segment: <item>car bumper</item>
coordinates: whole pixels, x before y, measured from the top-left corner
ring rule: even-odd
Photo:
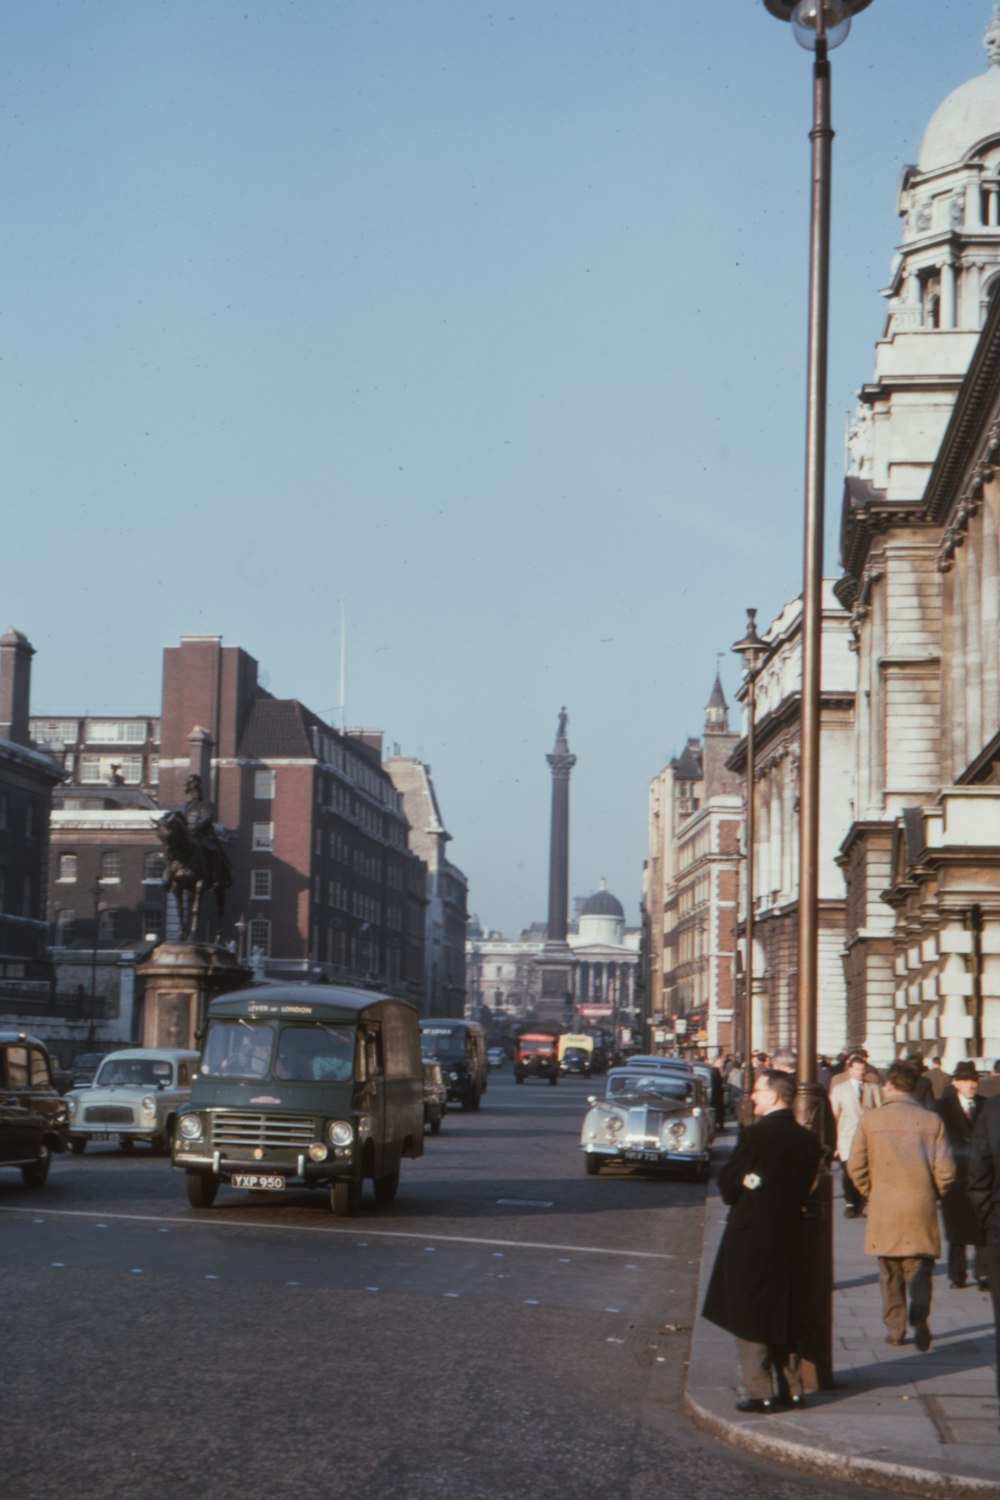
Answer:
[[[298,1182],[312,1187],[340,1179],[356,1180],[358,1173],[353,1154],[340,1158],[332,1157],[316,1163],[301,1152],[292,1160],[262,1160],[251,1157],[244,1159],[228,1156],[223,1157],[221,1152],[181,1148],[175,1148],[171,1164],[180,1170],[210,1172],[227,1181],[235,1174],[259,1174],[285,1178],[287,1182]]]
[[[587,1155],[600,1156],[602,1160],[619,1162],[625,1165],[646,1165],[659,1167],[706,1165],[710,1159],[710,1151],[663,1151],[656,1148],[624,1146],[610,1147],[592,1143],[581,1144],[580,1149]]]

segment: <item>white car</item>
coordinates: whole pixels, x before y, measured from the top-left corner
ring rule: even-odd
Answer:
[[[495,1046],[487,1049],[487,1059],[490,1069],[497,1069],[503,1067],[507,1061],[507,1054],[504,1048]]]
[[[91,1085],[73,1090],[65,1097],[69,1115],[70,1147],[75,1154],[82,1154],[90,1142],[117,1143],[123,1151],[130,1151],[137,1140],[148,1143],[155,1152],[168,1152],[178,1111],[190,1098],[191,1086],[199,1059],[198,1052],[168,1049],[134,1048],[111,1053],[103,1060]]]
[[[702,1080],[679,1069],[628,1066],[609,1072],[604,1100],[592,1098],[581,1132],[580,1148],[585,1154],[586,1175],[597,1175],[604,1164],[638,1165],[666,1170],[681,1169],[699,1181],[706,1179],[709,1170],[711,1123],[705,1088]]]

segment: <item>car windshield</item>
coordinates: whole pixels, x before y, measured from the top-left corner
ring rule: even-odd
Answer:
[[[343,1081],[353,1077],[355,1028],[318,1023],[308,1026],[299,1025],[283,1027],[279,1034],[274,1070],[275,1078],[302,1081]]]
[[[169,1085],[173,1078],[173,1066],[169,1061],[129,1057],[125,1058],[109,1058],[102,1066],[95,1081],[97,1086],[120,1085],[132,1085],[138,1087],[148,1087],[160,1084]]]
[[[694,1103],[695,1089],[692,1081],[663,1072],[637,1073],[613,1075],[608,1079],[607,1098],[615,1098],[631,1094],[652,1094],[666,1100],[688,1103]]]
[[[465,1056],[465,1031],[454,1031],[443,1028],[431,1028],[421,1027],[421,1042],[423,1050],[428,1054],[442,1060],[461,1060]]]

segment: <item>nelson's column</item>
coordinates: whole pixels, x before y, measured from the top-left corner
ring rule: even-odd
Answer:
[[[547,932],[544,947],[536,963],[539,970],[539,1019],[568,1023],[574,1007],[574,959],[567,941],[569,866],[569,780],[576,758],[569,750],[566,732],[568,716],[564,707],[560,713],[554,749],[547,757],[552,779],[549,893]]]

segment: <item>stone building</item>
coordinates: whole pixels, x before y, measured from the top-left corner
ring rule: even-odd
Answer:
[[[841,600],[850,611],[858,658],[855,801],[842,855],[848,894],[846,953],[849,1030],[876,1053],[939,1050],[949,1068],[965,1055],[1000,1055],[1000,806],[996,758],[1000,747],[1000,669],[996,634],[1000,605],[1000,504],[995,467],[1000,449],[1000,219],[1000,6],[987,33],[988,70],[953,92],[930,118],[916,165],[905,172],[898,206],[905,228],[890,290],[887,329],[877,348],[875,380],[864,388],[852,434],[843,510]]]
[[[430,766],[411,758],[392,756],[383,763],[402,799],[403,810],[410,825],[409,846],[426,867],[425,950],[425,985],[423,1013],[428,1016],[463,1016],[466,996],[467,879],[461,870],[447,859],[446,850],[452,836],[447,832],[440,812]]]
[[[756,676],[754,911],[752,1044],[769,1048],[794,1047],[797,1027],[799,884],[799,778],[801,710],[801,596],[787,604],[761,638],[768,651]],[[854,772],[854,690],[856,671],[848,614],[835,598],[832,580],[824,580],[822,606],[820,769],[820,858],[818,1043],[821,1052],[836,1053],[853,1037],[848,1024],[843,955],[846,899],[845,880],[836,858],[850,822]],[[746,797],[747,753],[747,681],[739,691],[744,707],[744,735],[730,757],[729,766],[739,773]],[[745,1005],[745,953],[746,881],[741,881],[739,1006]]]
[[[727,763],[739,737],[729,729],[727,705],[720,681],[716,676],[706,713],[703,738],[689,739],[683,752],[655,779],[650,788],[650,835],[644,896],[644,923],[649,934],[647,980],[651,1026],[658,1041],[718,1050],[733,1045],[734,982],[739,851],[742,801],[739,777]]]

